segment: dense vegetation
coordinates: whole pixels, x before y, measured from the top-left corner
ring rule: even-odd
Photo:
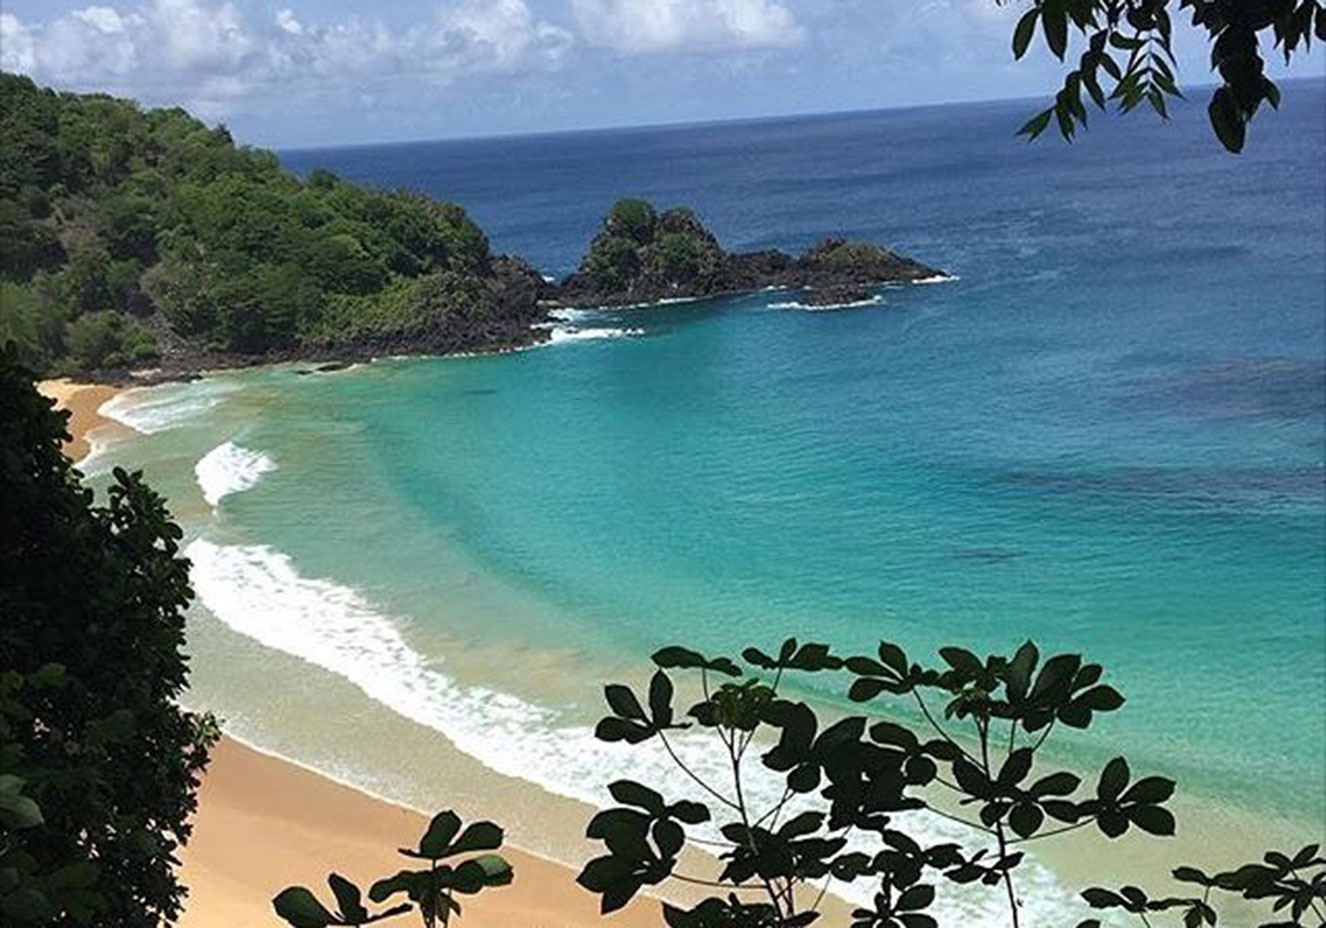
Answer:
[[[84,925],[153,928],[178,914],[184,891],[174,872],[175,850],[188,838],[197,784],[216,730],[212,720],[182,711],[176,701],[187,683],[183,609],[191,598],[187,562],[177,551],[182,532],[168,517],[163,500],[136,475],[117,470],[105,504],[98,506],[61,450],[65,419],[33,388],[32,377],[11,346],[0,349],[0,639],[0,924],[14,927]]]
[[[281,169],[272,153],[236,146],[224,128],[209,128],[179,109],[141,110],[130,101],[40,89],[27,78],[0,74],[0,339],[17,341],[25,362],[43,372],[141,365],[162,355],[315,353],[340,349],[389,350],[406,346],[426,350],[455,350],[500,345],[527,331],[537,279],[527,267],[491,256],[486,238],[460,207],[408,192],[371,192],[319,170],[304,182]]]

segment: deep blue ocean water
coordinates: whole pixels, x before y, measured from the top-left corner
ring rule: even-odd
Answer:
[[[867,652],[887,637],[919,653],[950,642],[1010,651],[1026,638],[1102,662],[1130,702],[1091,739],[1066,738],[1065,756],[1090,763],[1124,750],[1137,768],[1169,773],[1195,795],[1253,813],[1276,811],[1320,829],[1326,800],[1326,508],[1323,417],[1326,412],[1326,84],[1286,84],[1282,111],[1258,117],[1243,157],[1226,156],[1209,132],[1201,103],[1179,108],[1173,121],[1103,118],[1073,145],[1013,138],[1032,103],[998,103],[736,123],[283,153],[291,169],[326,167],[358,182],[418,189],[465,205],[500,250],[522,254],[551,276],[571,271],[611,201],[626,194],[693,208],[729,248],[800,248],[830,234],[878,241],[956,275],[950,283],[885,289],[877,306],[810,312],[786,292],[570,316],[554,346],[500,357],[389,362],[323,378],[276,369],[183,388],[135,414],[162,427],[131,450],[138,460],[155,458],[176,503],[196,497],[194,462],[218,448],[199,481],[236,490],[191,520],[202,603],[234,630],[353,680],[374,699],[439,729],[487,763],[571,794],[602,777],[578,727],[597,712],[597,675],[644,667],[649,650],[668,642],[731,650],[796,634]],[[554,714],[531,722],[562,733],[545,739],[486,700],[447,691],[431,660],[465,685],[512,692]],[[568,679],[536,678],[530,654],[570,654]],[[187,428],[171,418],[171,401],[197,414]],[[267,473],[223,440],[275,464]]]

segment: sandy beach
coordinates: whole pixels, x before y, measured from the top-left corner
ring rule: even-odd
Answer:
[[[97,409],[119,392],[119,388],[110,385],[78,383],[64,378],[39,382],[38,389],[45,395],[55,400],[57,408],[68,410],[71,414],[67,427],[71,436],[65,447],[66,454],[76,463],[85,458],[92,448],[87,436],[91,430],[104,427],[118,427],[116,423],[101,416]]]
[[[419,813],[377,799],[284,760],[263,754],[232,739],[224,739],[216,748],[201,791],[193,839],[181,853],[183,879],[191,891],[180,928],[242,928],[283,924],[272,913],[270,898],[287,885],[302,884],[327,897],[325,877],[333,870],[367,887],[375,879],[412,864],[394,852],[399,846],[414,846],[428,819]],[[571,868],[509,847],[502,851],[516,871],[514,884],[466,899],[460,924],[482,928],[556,928],[585,925],[626,926],[657,925],[662,921],[656,900],[640,900],[607,920],[597,915],[597,898],[577,886]],[[402,916],[399,924],[410,924],[415,916]]]
[[[287,885],[304,884],[326,897],[326,875],[333,870],[366,886],[409,865],[394,849],[414,845],[428,823],[425,815],[369,795],[286,760],[263,753],[227,737],[216,748],[200,791],[192,841],[180,851],[182,880],[190,890],[181,928],[251,928],[284,925],[273,913],[270,899]],[[517,872],[514,884],[465,900],[462,924],[482,928],[567,928],[585,925],[627,928],[661,923],[658,901],[642,898],[608,919],[598,916],[597,898],[575,884],[573,868],[508,846],[502,850]],[[39,382],[38,389],[71,414],[66,452],[77,462],[92,450],[87,433],[93,429],[122,427],[98,414],[99,407],[118,392],[116,387],[59,380]],[[407,925],[413,915],[396,920]]]
[[[272,911],[271,898],[289,885],[303,885],[330,901],[325,878],[333,870],[367,888],[374,880],[414,865],[395,849],[414,846],[429,820],[422,812],[378,798],[306,767],[225,736],[216,746],[201,786],[191,842],[179,851],[181,879],[189,889],[179,928],[278,928],[284,924]],[[575,884],[576,868],[508,845],[501,850],[516,871],[514,883],[465,899],[460,924],[474,928],[569,928],[576,926],[631,928],[663,924],[658,899],[643,896],[610,917],[598,915],[598,898]],[[75,463],[93,451],[88,432],[126,428],[97,412],[120,388],[60,379],[38,382],[38,390],[71,413],[65,451]],[[544,814],[557,822],[558,845],[586,853],[591,845],[576,840],[589,809],[548,795]],[[520,790],[519,798],[506,786],[493,785],[483,806],[500,808],[510,802],[525,803],[532,788]],[[383,924],[414,924],[411,913]]]
[[[495,773],[427,727],[409,722],[371,701],[345,719],[321,709],[344,702],[337,690],[351,685],[335,677],[282,694],[282,706],[303,723],[282,742],[254,733],[253,740],[286,756],[309,759],[323,770],[332,771],[429,812],[453,807],[467,820],[494,818],[524,850],[504,848],[517,873],[515,884],[467,900],[460,925],[547,928],[566,926],[657,926],[663,923],[657,899],[643,898],[609,919],[597,915],[597,899],[574,883],[576,868],[556,861],[582,861],[596,849],[582,838],[592,807],[548,792],[527,781]],[[271,898],[287,885],[307,885],[326,898],[325,876],[333,870],[365,886],[409,864],[394,849],[414,844],[427,822],[425,813],[380,798],[227,736],[217,747],[201,789],[193,839],[180,853],[182,878],[190,892],[180,924],[185,928],[240,928],[282,925],[271,910]],[[1263,847],[1298,848],[1301,829],[1289,821],[1272,821],[1183,794],[1173,803],[1183,827],[1180,838],[1162,842],[1134,834],[1109,854],[1110,878],[1164,890],[1159,879],[1181,862],[1215,870],[1254,858]],[[73,411],[68,452],[77,459],[88,452],[87,430],[126,428],[97,415],[98,407],[116,393],[116,388],[56,381],[40,384],[42,391]],[[1101,881],[1102,844],[1097,836],[1082,831],[1047,846],[1058,880],[1072,888]],[[318,743],[345,743],[348,733],[367,728],[398,758],[428,758],[429,773],[421,778],[406,765],[389,770],[354,766],[351,753],[318,749]],[[288,658],[268,655],[260,667],[256,661],[241,685],[258,686]],[[846,905],[831,897],[824,900],[825,923],[846,923]],[[428,784],[422,789],[401,791],[402,771]],[[685,869],[699,875],[713,864],[692,854]],[[691,897],[696,893],[670,883],[665,891]],[[1228,835],[1241,835],[1241,847],[1230,847]],[[554,661],[545,672],[554,676],[564,669]],[[245,734],[242,717],[233,721],[237,734]],[[412,924],[412,915],[385,924]]]

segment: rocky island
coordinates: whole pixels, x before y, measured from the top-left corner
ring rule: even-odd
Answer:
[[[729,254],[688,208],[657,210],[642,199],[622,199],[609,210],[577,270],[561,282],[549,282],[521,258],[494,254],[485,235],[460,206],[407,190],[373,191],[317,169],[304,179],[285,171],[272,153],[236,145],[223,127],[209,127],[180,110],[142,110],[134,103],[101,95],[53,92],[17,75],[0,74],[0,343],[14,342],[25,365],[46,376],[72,374],[108,381],[187,378],[203,370],[289,360],[342,363],[385,355],[481,353],[524,347],[550,339],[555,308],[618,306],[780,287],[804,289],[815,303],[857,302],[881,284],[934,277],[941,272],[875,245],[829,239],[797,257],[773,250]]]
[[[592,306],[619,306],[673,299],[698,298],[770,288],[808,289],[810,305],[825,305],[866,300],[874,286],[942,277],[943,272],[873,244],[828,238],[797,257],[778,250],[727,253],[689,208],[672,208],[659,213],[644,199],[620,199],[604,219],[577,271],[559,285],[544,288],[544,298],[559,305]]]

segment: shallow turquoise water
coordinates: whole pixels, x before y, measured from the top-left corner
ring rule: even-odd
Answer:
[[[1123,751],[1141,768],[1172,774],[1190,794],[1246,811],[1284,814],[1319,832],[1326,803],[1326,502],[1323,495],[1326,200],[1319,183],[1326,94],[1319,83],[1290,87],[1285,118],[1260,121],[1256,147],[1237,164],[1215,150],[1196,112],[1165,128],[1141,122],[1105,125],[1074,150],[1011,148],[1004,132],[1017,104],[772,123],[293,155],[387,184],[411,180],[472,206],[502,247],[519,247],[560,271],[591,232],[606,149],[626,191],[668,197],[692,182],[700,214],[742,243],[784,245],[832,226],[901,246],[959,277],[943,284],[886,289],[878,306],[810,313],[786,292],[569,317],[560,331],[580,337],[532,351],[490,358],[390,361],[325,376],[274,368],[131,396],[118,414],[152,431],[97,458],[144,463],[190,528],[203,610],[242,634],[353,681],[371,698],[442,732],[489,765],[586,799],[617,757],[596,754],[583,726],[597,714],[597,684],[644,665],[650,649],[673,642],[731,651],[794,634],[868,652],[884,636],[920,652],[948,643],[1009,651],[1026,638],[1103,663],[1130,703],[1088,740],[1067,736],[1062,755],[1086,762]],[[257,727],[282,725],[279,693],[244,703]],[[219,499],[215,511],[202,500],[195,464],[212,454],[201,481]]]

